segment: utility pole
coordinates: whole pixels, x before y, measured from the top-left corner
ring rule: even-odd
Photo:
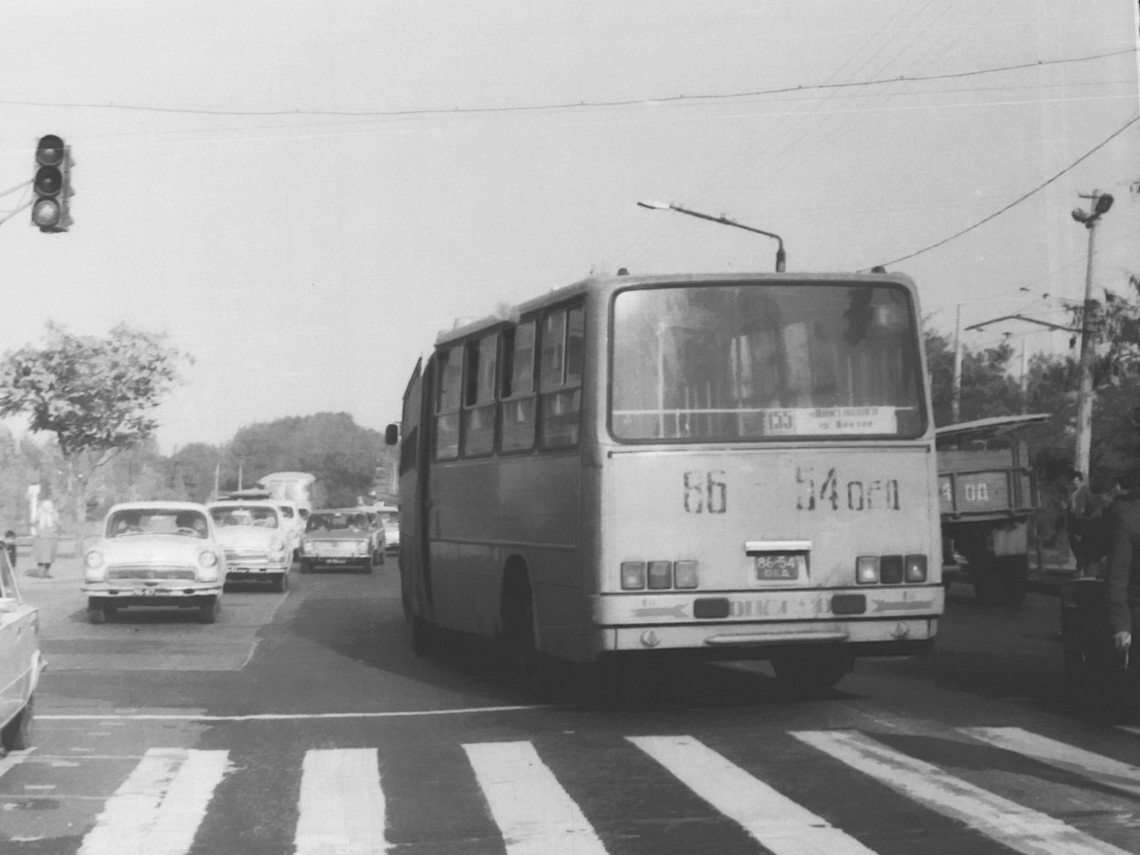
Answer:
[[[954,349],[953,374],[951,397],[951,406],[952,422],[957,423],[960,419],[961,378],[962,370],[961,319],[961,302],[957,306],[954,338],[953,345]]]
[[[1080,198],[1092,201],[1091,213],[1078,208],[1072,211],[1072,218],[1086,227],[1089,237],[1081,327],[1081,339],[1075,461],[1076,467],[1083,475],[1087,484],[1090,478],[1092,418],[1095,395],[1093,387],[1093,367],[1096,341],[1095,304],[1092,297],[1096,225],[1113,204],[1113,196],[1095,191],[1091,194],[1080,194]]]

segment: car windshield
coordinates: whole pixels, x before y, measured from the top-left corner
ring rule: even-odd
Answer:
[[[130,536],[160,534],[172,534],[202,538],[208,537],[208,524],[205,516],[201,511],[190,510],[137,508],[113,511],[108,518],[106,528],[106,537],[110,538]]]
[[[368,530],[368,521],[366,515],[362,513],[340,512],[318,512],[311,515],[307,524],[307,531],[313,532],[317,531],[362,532]]]
[[[271,507],[233,505],[235,506],[216,506],[211,508],[210,512],[216,524],[220,527],[249,526],[271,528],[279,528],[279,520],[277,510]]]

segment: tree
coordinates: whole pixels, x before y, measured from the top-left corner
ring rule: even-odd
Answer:
[[[179,449],[165,461],[166,483],[172,494],[191,501],[206,502],[210,500],[215,486],[215,478],[222,463],[223,453],[221,448],[204,443],[191,443]]]
[[[990,416],[1007,415],[1021,412],[1023,397],[1018,384],[1009,374],[1009,363],[1013,355],[1013,349],[1007,342],[978,352],[964,351],[961,367],[959,421],[968,421]],[[927,328],[923,333],[931,382],[935,421],[938,426],[952,423],[951,397],[953,392],[953,347],[945,336]]]
[[[54,433],[64,463],[66,491],[72,498],[76,522],[85,521],[87,486],[94,472],[123,450],[134,446],[151,436],[158,424],[151,414],[179,378],[178,363],[191,358],[164,343],[165,336],[137,330],[123,324],[114,327],[105,338],[72,334],[59,324],[47,323],[44,347],[27,346],[7,353],[0,363],[0,418],[27,414],[31,431]]]
[[[386,453],[383,435],[377,431],[359,426],[348,413],[318,413],[310,416],[284,418],[272,422],[249,425],[237,431],[229,448],[229,455],[241,464],[243,486],[251,486],[259,477],[274,471],[302,471],[314,474],[327,491],[327,502],[332,506],[356,504],[358,498],[367,495],[372,489],[377,467]],[[224,487],[237,487],[236,476],[229,471],[224,481]]]

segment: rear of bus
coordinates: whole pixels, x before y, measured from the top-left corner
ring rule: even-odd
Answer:
[[[931,649],[943,608],[936,465],[914,284],[900,275],[768,275],[634,280],[615,286],[607,306],[609,339],[598,359],[610,376],[597,412],[605,414],[589,496],[600,512],[596,538],[597,590],[590,603],[595,653],[605,657],[676,654],[711,659],[770,659],[780,677],[807,686],[830,686],[850,669],[854,656],[916,654]]]

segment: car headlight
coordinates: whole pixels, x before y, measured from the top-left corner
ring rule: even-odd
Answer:
[[[105,557],[102,552],[94,550],[85,554],[84,558],[85,572],[84,577],[86,582],[100,582],[104,580],[105,574]]]
[[[204,550],[200,552],[198,557],[200,566],[204,568],[214,568],[218,566],[219,562],[218,556],[214,551],[208,550]]]

